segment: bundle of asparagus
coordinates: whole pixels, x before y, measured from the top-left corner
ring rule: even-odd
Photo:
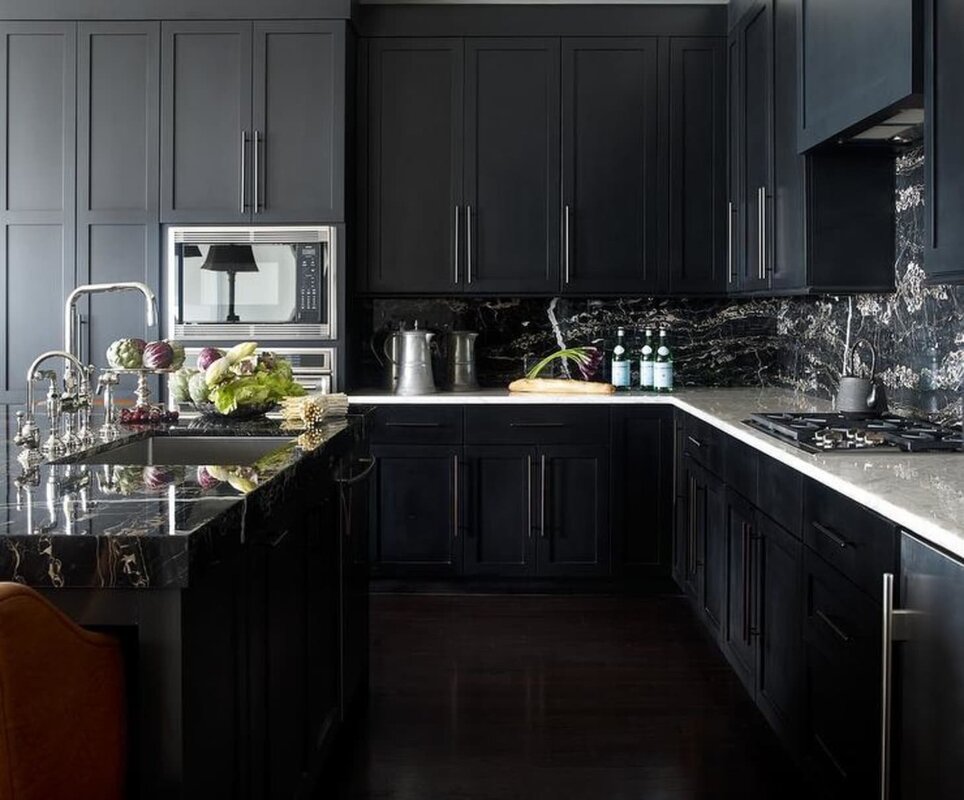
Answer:
[[[313,427],[333,418],[343,417],[347,414],[349,405],[347,395],[340,393],[334,394],[314,394],[297,397],[286,397],[281,404],[281,412],[285,422],[308,427]]]

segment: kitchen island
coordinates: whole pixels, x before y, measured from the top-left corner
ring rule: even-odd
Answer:
[[[0,535],[0,578],[34,586],[78,623],[117,634],[124,646],[128,667],[131,797],[289,797],[309,790],[354,699],[364,687],[367,664],[367,581],[364,560],[364,484],[365,422],[354,416],[300,437],[270,420],[220,425],[202,420],[122,430],[111,441],[28,471],[18,462],[16,445],[7,440],[0,480],[6,487]],[[211,452],[202,463],[154,463],[142,453],[159,440],[189,444],[184,452]],[[227,464],[217,440],[260,455],[237,465]],[[7,409],[7,431],[12,430],[12,409]],[[240,438],[261,448],[236,446]],[[135,455],[118,459],[122,450]]]

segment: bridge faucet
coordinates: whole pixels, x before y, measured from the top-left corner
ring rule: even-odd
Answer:
[[[144,296],[146,307],[146,323],[149,328],[157,324],[158,316],[156,296],[152,289],[142,282],[131,281],[110,283],[81,285],[75,288],[67,297],[64,312],[64,350],[71,354],[80,356],[80,348],[77,340],[75,307],[79,298],[84,295],[103,293],[111,293],[125,291],[138,291]],[[73,352],[76,346],[77,352]]]

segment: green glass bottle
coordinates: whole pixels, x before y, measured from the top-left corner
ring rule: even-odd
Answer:
[[[654,366],[654,388],[656,392],[665,393],[673,391],[674,373],[673,355],[668,345],[666,328],[659,331],[659,341]]]
[[[646,328],[645,333],[644,345],[641,350],[640,359],[640,388],[645,391],[652,391],[654,387],[654,377],[655,349],[653,341],[653,333],[652,329]]]
[[[631,378],[630,360],[627,353],[625,341],[625,329],[620,327],[617,331],[617,340],[613,352],[611,366],[611,381],[617,390],[629,390],[631,383]]]

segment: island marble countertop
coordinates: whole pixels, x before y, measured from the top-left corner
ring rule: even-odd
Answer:
[[[5,440],[5,458],[0,459],[0,489],[6,488],[0,503],[0,578],[46,588],[185,588],[197,570],[236,551],[244,543],[245,523],[252,511],[265,517],[274,503],[285,501],[306,481],[316,481],[323,457],[341,436],[348,436],[359,427],[354,419],[336,421],[320,429],[310,442],[282,429],[278,421],[263,418],[244,422],[216,423],[200,418],[175,424],[123,428],[114,440],[92,446],[80,454],[86,459],[119,444],[153,436],[239,436],[278,437],[278,448],[250,467],[150,466],[44,463],[32,470],[23,469],[10,433]],[[12,418],[16,408],[0,406],[9,433],[17,428]]]
[[[907,453],[856,451],[811,454],[784,443],[743,423],[753,413],[772,411],[825,412],[833,409],[828,401],[784,389],[754,388],[694,389],[686,388],[662,395],[632,391],[603,395],[566,395],[514,394],[500,389],[403,397],[383,391],[359,392],[349,395],[351,405],[426,404],[474,405],[479,404],[597,404],[607,405],[642,404],[669,405],[699,418],[730,435],[886,517],[912,533],[964,559],[964,453]]]

